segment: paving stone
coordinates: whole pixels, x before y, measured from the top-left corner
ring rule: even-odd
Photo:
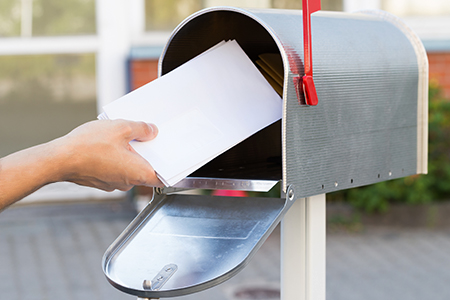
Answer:
[[[82,300],[118,300],[137,299],[113,288],[107,281],[101,269],[101,259],[106,249],[125,228],[136,214],[130,203],[83,203],[58,205],[13,207],[0,213],[0,299],[17,300],[27,299],[46,300],[55,299]],[[443,229],[437,230],[376,227],[357,233],[331,233],[327,235],[327,300],[350,300],[354,299],[375,300],[417,300],[422,299],[445,300],[450,299],[450,233]],[[172,298],[178,300],[246,300],[253,299],[268,300],[279,299],[280,257],[279,228],[277,228],[243,271],[223,284],[202,292],[182,297]]]

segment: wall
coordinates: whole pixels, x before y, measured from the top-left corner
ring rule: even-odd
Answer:
[[[129,89],[132,90],[136,89],[157,78],[158,59],[130,59],[129,64]]]
[[[450,99],[450,49],[449,51],[435,52],[429,52],[428,55],[429,61],[430,83],[438,85],[442,90],[443,96],[448,99]],[[129,85],[131,91],[157,78],[157,59],[131,59],[129,64],[130,68],[130,83]]]
[[[429,76],[431,84],[437,84],[441,88],[442,92],[442,96],[450,100],[450,51],[446,52],[442,51],[442,52],[428,52],[429,66],[429,70],[430,74]]]

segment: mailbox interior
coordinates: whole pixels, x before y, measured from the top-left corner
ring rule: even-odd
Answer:
[[[258,55],[265,53],[276,53],[281,55],[278,47],[272,36],[260,23],[246,15],[232,11],[217,10],[195,16],[186,23],[180,25],[168,43],[160,61],[159,70],[160,76],[167,73],[193,58],[221,41],[235,39],[253,62],[258,59]],[[216,158],[189,176],[188,180],[194,178],[199,178],[257,180],[273,180],[278,181],[282,179],[281,119],[257,133]],[[233,186],[227,185],[227,189],[233,189]]]

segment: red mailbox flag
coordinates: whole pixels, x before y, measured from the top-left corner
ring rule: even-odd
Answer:
[[[304,48],[304,68],[305,74],[302,78],[303,92],[304,92],[306,104],[314,106],[318,104],[318,100],[316,91],[313,79],[312,56],[312,49],[311,26],[311,14],[321,9],[321,4],[320,0],[302,0],[303,20],[303,26]]]

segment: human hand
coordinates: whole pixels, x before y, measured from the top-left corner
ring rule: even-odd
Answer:
[[[156,137],[158,131],[155,125],[150,125],[145,123],[121,120],[103,120],[101,121],[93,121],[82,125],[65,136],[52,141],[13,153],[0,159],[0,211],[9,205],[19,200],[47,184],[60,181],[67,181],[108,191],[116,189],[124,191],[131,189],[134,185],[163,186],[150,164],[131,148],[129,142],[133,140],[142,141],[149,141]]]
[[[93,187],[107,191],[119,190],[126,191],[136,185],[159,186],[163,185],[157,177],[151,165],[143,158],[129,145],[130,141],[135,140],[143,142],[153,140],[159,131],[155,125],[146,123],[121,120],[98,120],[81,125],[65,136],[54,141],[56,147],[65,152],[66,162],[61,169],[59,181],[70,181],[81,185]]]

